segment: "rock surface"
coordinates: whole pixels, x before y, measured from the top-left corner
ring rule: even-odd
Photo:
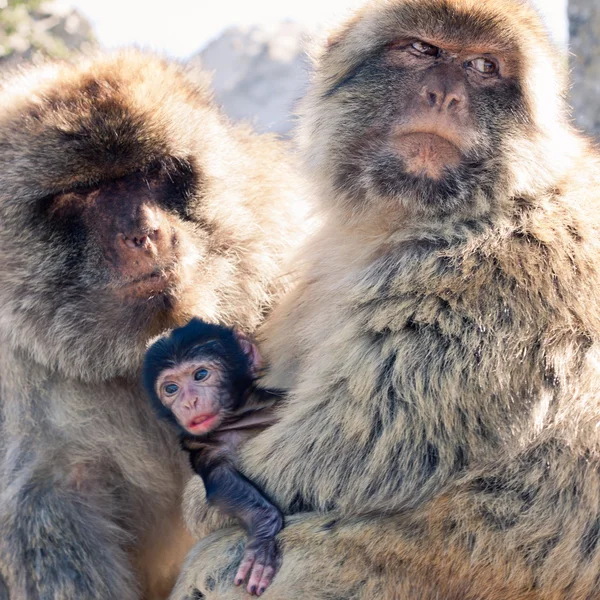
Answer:
[[[570,48],[571,52],[570,63],[573,86],[571,91],[570,100],[575,112],[577,124],[583,129],[600,139],[600,0],[569,0]]]
[[[297,101],[303,94],[308,80],[309,64],[304,52],[304,46],[309,34],[302,26],[288,21],[273,27],[229,28],[198,55],[191,59],[190,63],[213,72],[212,82],[217,101],[222,105],[229,116],[236,120],[249,120],[259,132],[274,132],[288,137],[294,125],[294,108]]]

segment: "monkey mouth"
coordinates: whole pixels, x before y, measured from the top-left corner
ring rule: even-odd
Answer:
[[[213,429],[217,426],[221,416],[217,413],[215,414],[210,414],[198,415],[189,420],[186,427],[191,433],[198,435],[204,433]]]
[[[133,299],[137,300],[150,299],[155,296],[165,294],[175,285],[176,281],[175,275],[172,269],[166,270],[157,268],[150,272],[134,279],[130,279],[118,285],[116,291],[119,296],[124,299]]]
[[[449,139],[433,132],[425,131],[412,131],[394,136],[391,141],[394,152],[402,159],[406,170],[409,174],[428,177],[434,179],[440,179],[447,168],[456,168],[461,164],[462,154],[458,147]]]

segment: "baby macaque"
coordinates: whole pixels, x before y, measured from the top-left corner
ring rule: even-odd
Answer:
[[[173,330],[170,335],[160,338],[146,351],[143,374],[145,386],[158,417],[173,423],[179,433],[182,448],[189,453],[192,469],[203,478],[208,502],[241,521],[249,537],[234,583],[239,586],[250,572],[247,591],[260,596],[272,580],[278,568],[279,558],[275,537],[283,526],[282,514],[253,483],[238,472],[235,465],[238,446],[246,439],[274,422],[273,406],[282,395],[279,391],[259,387],[256,382],[261,366],[261,359],[256,345],[249,339],[233,329],[192,319],[186,326]]]

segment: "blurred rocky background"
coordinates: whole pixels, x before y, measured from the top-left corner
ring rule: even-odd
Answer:
[[[570,64],[573,83],[570,100],[575,112],[577,123],[583,129],[593,134],[600,140],[600,0],[569,0],[568,16],[569,20],[570,55]]]
[[[266,27],[230,28],[190,60],[191,64],[213,72],[213,86],[217,99],[233,119],[251,119],[257,130],[273,132],[285,136],[289,134],[293,124],[293,112],[296,101],[302,96],[308,80],[309,64],[303,49],[310,34],[299,25],[291,22],[286,22],[276,26]]]
[[[213,85],[217,99],[233,119],[251,121],[257,130],[273,132],[285,137],[289,135],[294,124],[293,114],[297,99],[302,96],[308,81],[309,64],[303,53],[306,41],[315,33],[293,22],[285,22],[275,26],[235,27],[228,29],[188,60],[193,69],[205,68],[213,72]],[[22,60],[35,60],[41,56],[63,57],[74,50],[88,52],[97,45],[92,29],[84,17],[67,2],[32,0],[0,0],[0,68],[15,64]],[[568,0],[568,25],[570,60],[573,82],[570,98],[578,126],[600,139],[600,0]],[[565,44],[567,31],[564,0],[553,0],[557,9],[548,11],[549,0],[538,0],[538,4],[545,15],[558,43]]]

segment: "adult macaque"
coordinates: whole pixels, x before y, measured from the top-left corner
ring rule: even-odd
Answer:
[[[0,95],[0,580],[5,582],[11,600],[157,600],[168,595],[191,541],[181,519],[181,492],[191,473],[170,429],[148,415],[148,401],[139,379],[148,341],[168,329],[182,325],[195,315],[252,332],[287,285],[280,265],[303,235],[305,202],[279,143],[230,124],[214,105],[207,87],[192,80],[181,67],[141,52],[122,52],[68,63],[49,63],[3,79]]]
[[[483,0],[384,0],[371,2],[333,34],[318,60],[313,83],[302,109],[301,138],[311,176],[316,181],[327,220],[306,251],[304,276],[263,329],[261,348],[270,367],[264,383],[290,392],[280,420],[242,448],[240,468],[287,513],[311,512],[290,518],[280,536],[284,563],[264,598],[439,600],[590,600],[600,598],[600,171],[598,153],[571,127],[565,102],[565,59],[554,49],[539,18],[527,2]],[[239,598],[228,578],[241,544],[239,533],[225,530],[200,543],[192,553],[173,598],[199,590],[207,600]]]
[[[240,474],[236,467],[237,449],[242,442],[274,422],[273,406],[282,393],[257,386],[256,379],[261,368],[261,359],[256,345],[248,338],[230,328],[193,319],[189,323],[155,342],[146,353],[143,371],[145,387],[157,416],[175,425],[183,449],[189,453],[192,468],[203,480],[208,502],[241,522],[249,533],[249,540],[234,580],[238,586],[249,576],[247,592],[260,596],[272,580],[278,567],[279,557],[275,539],[284,524],[281,513],[254,484]]]

